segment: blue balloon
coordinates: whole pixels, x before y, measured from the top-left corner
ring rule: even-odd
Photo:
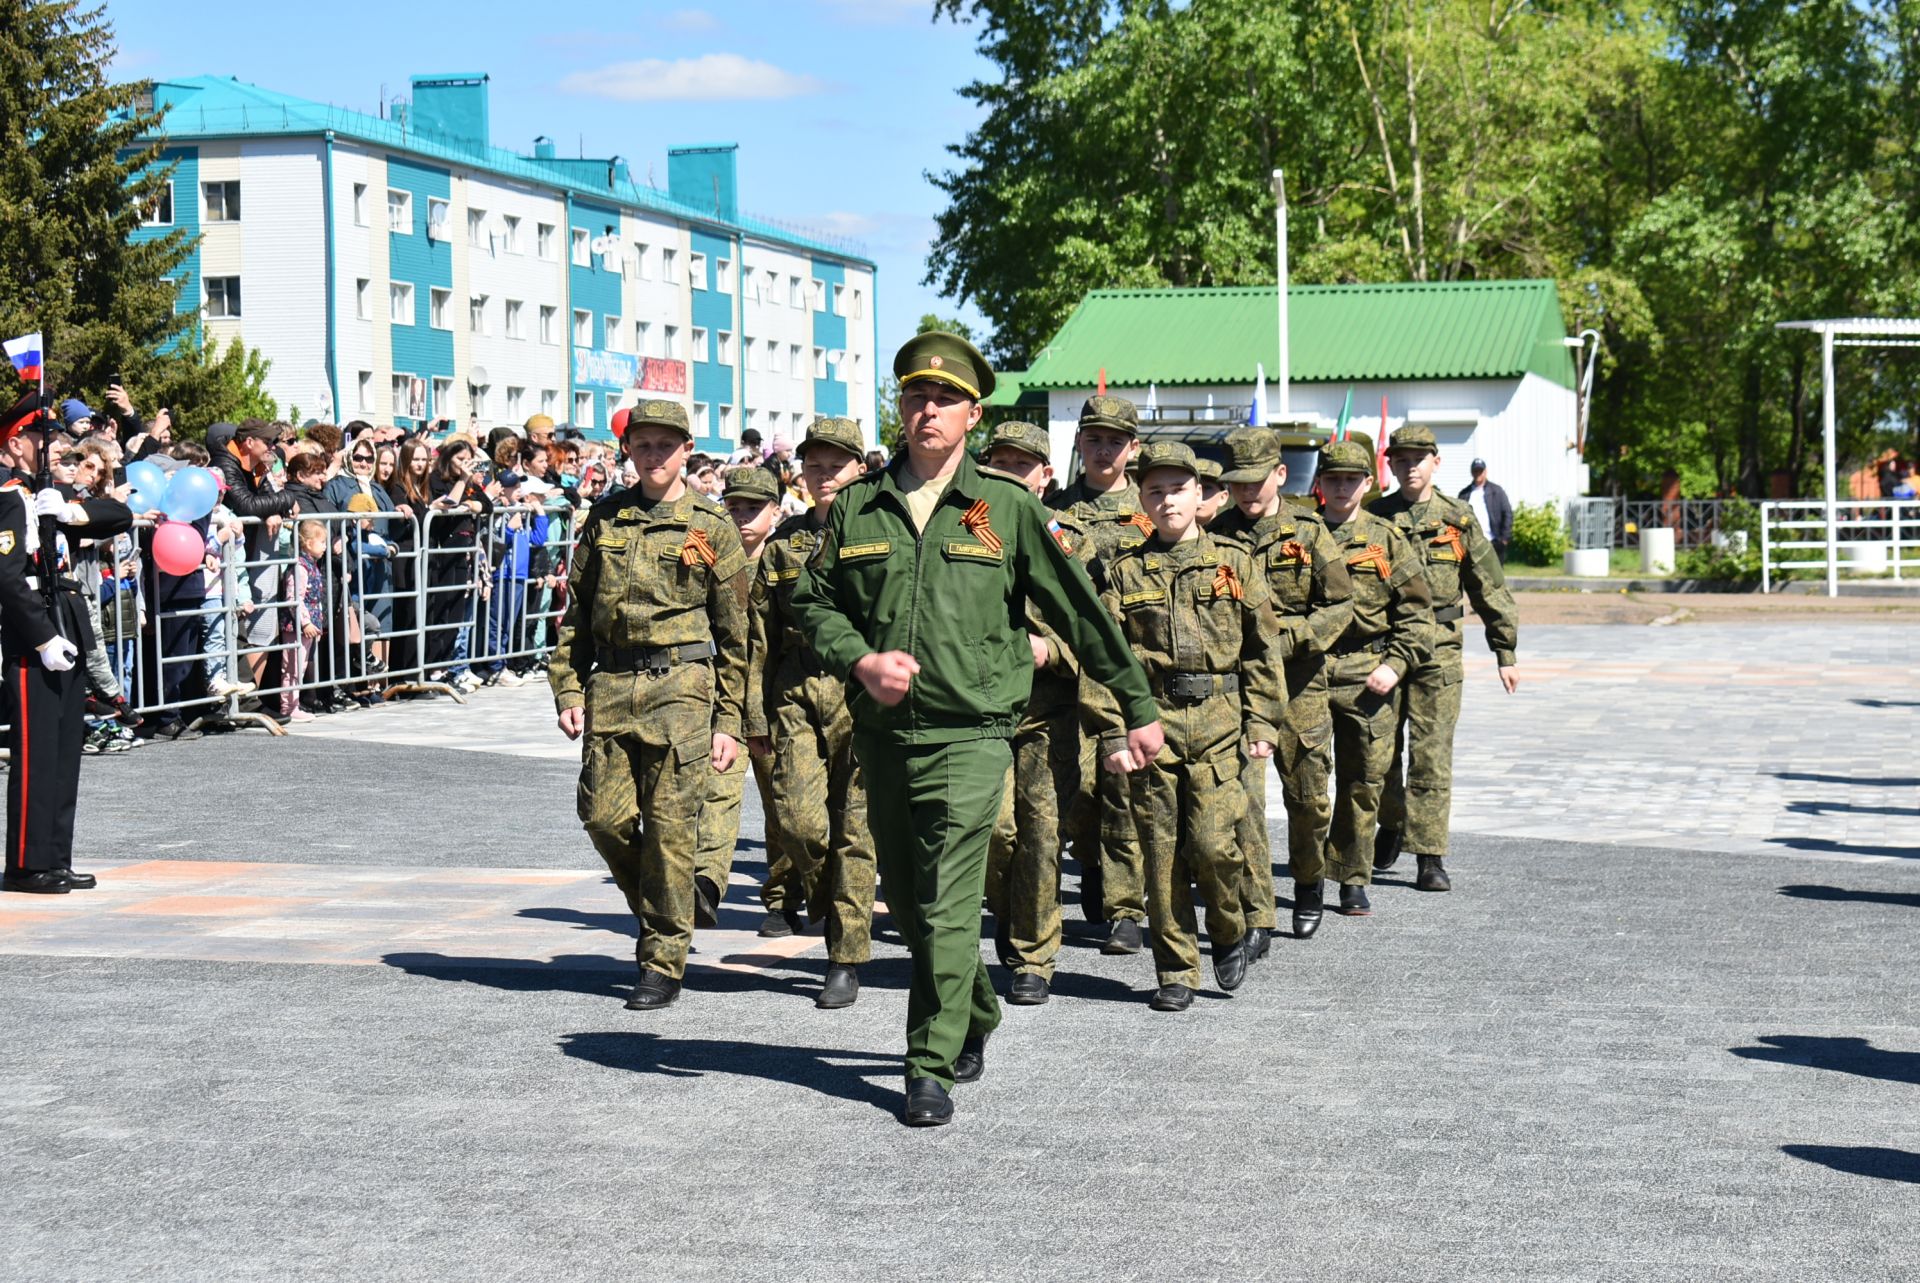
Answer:
[[[156,509],[161,506],[153,500],[147,492],[136,487],[129,491],[125,502],[130,510],[137,516],[143,515]]]
[[[169,519],[182,522],[191,522],[209,515],[218,502],[218,485],[212,473],[205,468],[184,467],[177,470],[167,484],[162,507]]]
[[[135,490],[147,495],[163,495],[166,491],[169,479],[164,470],[149,460],[143,459],[127,466],[127,478]]]

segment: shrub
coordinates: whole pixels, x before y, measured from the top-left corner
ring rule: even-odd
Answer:
[[[1551,502],[1543,502],[1536,505],[1519,505],[1514,512],[1509,550],[1509,557],[1527,565],[1546,566],[1557,564],[1566,552],[1568,544],[1560,513]]]

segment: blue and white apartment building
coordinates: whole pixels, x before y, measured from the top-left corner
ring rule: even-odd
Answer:
[[[222,342],[237,335],[272,361],[267,388],[284,410],[335,421],[519,423],[539,412],[602,434],[615,410],[648,395],[677,399],[691,410],[700,449],[730,449],[746,427],[798,439],[815,414],[847,414],[874,435],[877,385],[874,263],[844,248],[740,214],[734,144],[670,148],[666,192],[635,183],[624,158],[565,159],[543,138],[525,155],[490,146],[487,75],[415,76],[409,100],[378,118],[211,76],[155,84],[166,160],[173,164],[170,196],[151,209],[146,236],[181,227],[201,238],[180,279],[181,307],[199,310],[205,334]]]

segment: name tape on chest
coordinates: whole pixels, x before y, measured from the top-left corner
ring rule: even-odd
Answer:
[[[839,560],[844,561],[884,556],[891,552],[891,540],[879,540],[862,543],[845,545],[839,551]]]

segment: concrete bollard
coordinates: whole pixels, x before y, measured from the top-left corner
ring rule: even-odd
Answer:
[[[1839,544],[1838,549],[1841,571],[1869,575],[1886,573],[1891,566],[1888,547],[1885,543],[1873,542],[1849,542]]]
[[[1642,573],[1651,574],[1671,574],[1675,567],[1675,531],[1671,528],[1652,528],[1639,531]]]
[[[1610,573],[1611,550],[1607,548],[1568,549],[1564,555],[1564,570],[1568,576],[1599,578],[1605,577]]]

